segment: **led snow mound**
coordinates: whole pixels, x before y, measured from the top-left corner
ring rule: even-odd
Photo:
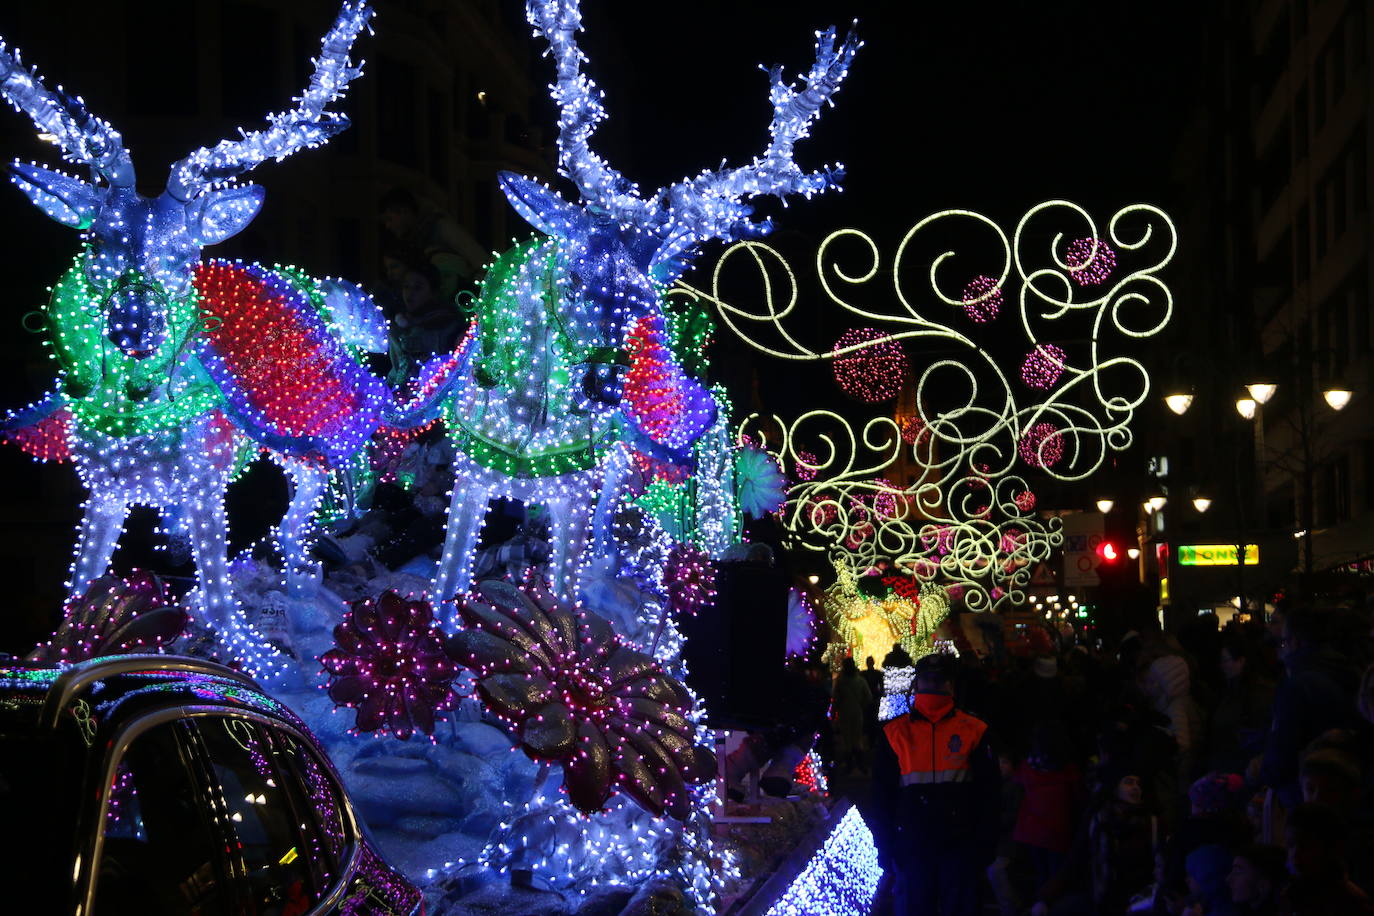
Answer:
[[[873,902],[882,873],[872,833],[855,807],[851,807],[786,891],[767,912],[767,916],[851,916],[868,913]]]

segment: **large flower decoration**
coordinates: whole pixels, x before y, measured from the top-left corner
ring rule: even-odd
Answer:
[[[786,483],[776,461],[767,453],[757,448],[744,448],[737,452],[735,460],[736,489],[741,509],[750,516],[759,518],[780,508],[786,500]]]
[[[614,790],[624,792],[653,814],[685,819],[693,808],[688,784],[706,781],[715,774],[714,753],[693,743],[694,726],[686,717],[692,701],[682,683],[664,673],[656,660],[619,642],[609,621],[580,607],[562,607],[537,578],[529,575],[521,586],[493,579],[478,585],[481,598],[459,597],[459,611],[466,626],[452,638],[457,658],[476,673],[478,693],[491,712],[504,721],[532,759],[562,763],[569,801],[584,814],[601,810]]]
[[[680,544],[673,547],[668,557],[664,572],[663,579],[672,611],[679,616],[695,616],[702,610],[714,605],[716,597],[716,574],[708,556],[702,551],[689,545]]]
[[[50,641],[34,649],[28,657],[31,661],[74,662],[96,657],[119,654],[161,652],[179,637],[189,619],[185,611],[175,604],[164,582],[158,576],[135,570],[129,577],[104,576],[93,581],[83,595],[68,602],[62,623]]]
[[[431,606],[424,600],[407,600],[389,589],[377,601],[368,598],[355,602],[334,630],[336,646],[319,659],[331,677],[328,694],[339,705],[357,709],[354,726],[358,732],[386,731],[405,741],[417,730],[432,736],[437,713],[453,708],[458,698],[451,686],[458,669],[446,650],[442,634],[436,627]]]

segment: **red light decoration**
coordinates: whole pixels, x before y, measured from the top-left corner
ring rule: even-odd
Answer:
[[[1052,467],[1062,459],[1064,446],[1062,434],[1054,424],[1047,422],[1033,424],[1022,436],[1019,445],[1019,453],[1023,460],[1034,467],[1045,469]]]
[[[835,357],[832,371],[838,385],[847,395],[866,403],[879,403],[896,397],[910,371],[904,350],[897,341],[885,340],[887,333],[871,328],[847,330],[837,341],[831,352],[858,346],[863,348]],[[866,346],[868,341],[882,341]]]
[[[354,602],[334,631],[336,646],[319,659],[331,677],[327,692],[337,705],[356,709],[354,730],[361,732],[385,731],[405,741],[416,731],[432,736],[438,712],[452,709],[459,699],[451,687],[458,668],[446,651],[429,602],[404,598],[389,589],[377,601],[369,598]]]
[[[202,361],[228,400],[249,424],[269,434],[312,442],[305,449],[337,460],[353,453],[372,432],[388,394],[380,381],[365,371],[330,331],[308,297],[281,274],[257,266],[213,259],[195,267],[195,282],[204,312],[214,318],[206,323]]]
[[[1026,513],[1031,512],[1035,507],[1037,503],[1037,498],[1032,491],[1028,490],[1018,493],[1014,498],[1014,503],[1021,512]]]
[[[630,364],[624,376],[623,401],[626,412],[639,428],[655,442],[679,448],[692,443],[714,420],[714,402],[704,388],[686,375],[678,365],[670,349],[662,315],[655,312],[638,320],[627,335],[626,348]]]
[[[72,456],[68,444],[67,436],[71,418],[71,411],[64,407],[52,413],[33,424],[7,431],[3,435],[4,439],[38,460],[65,463],[71,460]]]
[[[979,275],[969,282],[964,289],[962,298],[967,316],[976,323],[986,323],[995,319],[998,315],[1003,302],[1003,295],[996,279],[985,275]]]
[[[1023,383],[1032,388],[1046,390],[1052,388],[1058,381],[1066,364],[1066,354],[1061,348],[1053,344],[1040,344],[1026,358],[1021,369],[1021,376]]]
[[[614,790],[622,791],[654,815],[686,819],[693,809],[688,783],[702,783],[715,776],[715,754],[694,742],[694,727],[686,716],[693,702],[684,685],[664,672],[656,660],[619,642],[609,621],[576,605],[566,609],[550,594],[538,577],[528,574],[522,586],[487,579],[477,587],[482,600],[460,595],[458,609],[466,626],[452,638],[458,658],[478,676],[477,691],[489,710],[503,721],[532,759],[562,763],[569,802],[588,815],[602,809]]]
[[[1116,253],[1104,240],[1092,238],[1080,238],[1070,242],[1066,250],[1064,262],[1069,268],[1071,279],[1081,287],[1100,285],[1110,277],[1117,265]]]

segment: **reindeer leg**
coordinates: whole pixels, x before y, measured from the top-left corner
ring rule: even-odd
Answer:
[[[550,584],[560,598],[570,601],[577,601],[578,578],[587,541],[591,509],[591,495],[584,493],[575,493],[545,500],[550,522],[551,555],[549,565]]]
[[[104,499],[92,495],[88,501],[79,533],[73,564],[70,571],[69,593],[73,598],[82,595],[92,582],[107,572],[113,553],[117,546],[129,508],[128,503],[121,499],[108,498]]]
[[[610,538],[610,527],[617,502],[630,469],[630,461],[627,451],[623,448],[617,448],[605,461],[602,467],[602,478],[600,491],[597,495],[594,509],[591,519],[592,548],[599,553],[606,549]]]
[[[282,464],[292,483],[292,493],[288,509],[276,531],[276,538],[282,555],[287,592],[293,599],[311,595],[320,578],[320,564],[310,558],[309,553],[317,534],[315,516],[327,482],[326,471],[305,462],[291,461]]]
[[[452,490],[448,512],[444,547],[431,587],[431,595],[436,604],[442,603],[447,610],[449,626],[454,625],[452,599],[458,592],[467,590],[471,586],[474,555],[479,536],[485,520],[492,491],[491,486],[456,479]]]

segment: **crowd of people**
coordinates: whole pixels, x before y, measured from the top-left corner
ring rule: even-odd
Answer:
[[[1034,914],[1349,914],[1374,911],[1374,670],[1369,616],[1357,609],[1292,606],[1278,610],[1269,621],[1230,622],[1222,629],[1210,614],[1179,635],[1163,632],[1153,614],[1142,616],[1117,644],[1103,649],[1071,633],[1043,633],[1039,645],[1020,659],[1000,652],[929,655],[914,663],[909,712],[880,723],[877,711],[881,673],[848,661],[834,686],[830,754],[839,780],[871,779],[871,803],[863,805],[890,877],[896,912]]]

